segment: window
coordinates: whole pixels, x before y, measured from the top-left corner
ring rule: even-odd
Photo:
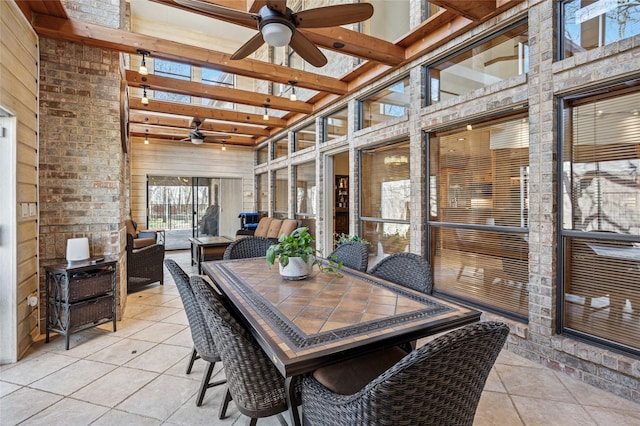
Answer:
[[[347,135],[348,129],[348,108],[344,108],[324,118],[323,122],[324,132],[324,137],[323,141],[327,141],[331,140]]]
[[[282,169],[279,169],[274,172],[275,185],[274,186],[274,212],[273,217],[278,218],[288,218],[288,200],[289,188],[288,171],[287,167]]]
[[[369,247],[377,257],[382,257],[391,253],[407,251],[410,241],[409,218],[409,206],[411,189],[410,184],[410,154],[408,142],[400,142],[361,151],[361,207],[362,237],[371,243]]]
[[[316,163],[314,161],[295,166],[296,191],[295,196],[295,219],[298,219],[303,226],[307,226],[312,234],[315,235],[316,225],[317,206],[316,204],[317,196],[316,173]]]
[[[299,130],[294,134],[295,140],[295,151],[299,151],[311,147],[315,147],[316,143],[316,126],[315,121],[309,125]]]
[[[526,116],[522,114],[470,125],[429,135],[428,147],[429,167],[429,252],[434,275],[435,290],[466,301],[489,307],[525,320],[528,315],[528,210],[529,198],[528,191],[529,128]]]
[[[268,214],[269,208],[268,199],[269,195],[268,178],[267,173],[263,173],[255,176],[256,186],[256,210],[263,216]]]
[[[404,115],[409,106],[409,76],[389,86],[369,97],[361,101],[360,106],[361,111],[360,118],[360,128],[367,128],[386,121],[395,117],[400,117]]]
[[[288,153],[288,138],[286,137],[273,142],[273,147],[274,159],[280,158],[287,157]]]
[[[640,104],[640,91],[637,86],[622,84],[599,90],[600,95],[589,97],[576,97],[562,100],[562,159],[561,163],[562,243],[564,266],[563,326],[565,331],[582,333],[607,344],[640,354],[640,323],[638,319],[640,303],[640,115],[635,106]]]
[[[191,80],[191,65],[156,58],[153,60],[154,68],[154,75],[168,77],[183,80]],[[185,95],[155,90],[154,91],[154,98],[160,100],[165,100],[174,102],[191,103],[191,96]]]
[[[614,0],[569,0],[560,2],[560,16],[561,38],[560,59],[571,57],[576,53],[593,49],[630,37],[640,34],[640,4],[636,1]]]
[[[441,8],[441,7],[424,0],[422,2],[423,17],[423,21],[425,21],[434,15],[444,9]]]
[[[268,152],[269,148],[267,144],[257,149],[256,153],[257,159],[257,164],[262,164],[267,163],[268,159]]]
[[[201,76],[203,84],[213,85],[231,88],[235,87],[234,76],[235,75],[208,68],[201,68],[202,76]],[[235,103],[227,102],[205,98],[201,98],[202,105],[226,109],[235,109]]]
[[[427,98],[429,104],[449,99],[474,90],[497,83],[506,79],[528,73],[528,27],[526,23],[519,23],[474,45],[443,60],[427,68],[428,83]]]

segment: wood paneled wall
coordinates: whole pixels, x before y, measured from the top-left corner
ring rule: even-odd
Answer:
[[[1,227],[4,234],[12,233],[13,238],[9,239],[11,247],[6,248],[11,256],[10,271],[3,271],[2,275],[10,281],[1,283],[7,293],[11,295],[9,299],[4,299],[0,308],[3,312],[2,334],[9,332],[12,338],[1,341],[4,348],[0,352],[0,363],[15,362],[28,348],[38,334],[38,307],[27,306],[27,296],[38,291],[38,210],[29,212],[28,205],[38,206],[38,107],[39,55],[38,38],[14,2],[0,1],[0,76],[0,105],[16,118],[15,132],[17,144],[15,148],[15,179],[8,190],[0,196],[3,208],[14,208],[13,223]],[[10,324],[5,323],[7,310],[15,315],[15,324],[12,317]],[[21,208],[24,203],[27,207],[27,216],[23,217]],[[5,234],[1,240],[8,241]]]

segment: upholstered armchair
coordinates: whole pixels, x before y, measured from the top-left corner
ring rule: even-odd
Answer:
[[[128,234],[132,236],[133,242],[133,248],[136,249],[152,245],[157,243],[157,232],[153,231],[145,230],[138,231],[136,222],[128,218],[125,222],[126,229]]]
[[[127,232],[127,291],[130,292],[136,291],[143,287],[153,283],[158,282],[163,286],[163,277],[164,245],[160,244],[154,244],[140,248],[134,248],[134,240],[132,235]]]

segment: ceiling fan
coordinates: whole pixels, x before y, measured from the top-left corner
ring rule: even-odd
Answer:
[[[327,58],[306,36],[295,29],[300,28],[320,28],[345,25],[369,19],[373,14],[373,6],[369,3],[359,3],[335,5],[316,8],[295,12],[286,6],[286,0],[266,0],[264,5],[257,14],[217,5],[205,0],[174,0],[183,6],[203,12],[210,16],[228,20],[242,25],[257,22],[259,32],[242,46],[232,55],[230,59],[242,59],[254,52],[265,42],[271,46],[278,47],[288,45],[305,60],[316,67],[323,67],[327,62]]]
[[[186,141],[190,140],[193,144],[199,145],[203,143],[206,136],[201,131],[199,128],[202,122],[198,120],[194,120],[193,122],[195,126],[195,129],[190,132],[189,131],[189,136],[186,138],[180,140],[182,141]]]

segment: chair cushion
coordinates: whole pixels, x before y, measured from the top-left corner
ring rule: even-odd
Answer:
[[[156,239],[154,238],[137,238],[133,239],[133,248],[136,249],[145,247],[156,244]]]
[[[266,237],[269,238],[273,239],[277,239],[279,235],[280,229],[283,221],[280,219],[272,219],[272,220],[269,226]]]
[[[256,236],[267,237],[268,229],[269,231],[269,226],[273,218],[269,217],[265,217],[261,218],[257,228],[256,229],[253,235]]]
[[[277,238],[284,234],[288,235],[300,226],[296,219],[286,219],[282,221],[282,222]]]
[[[330,390],[338,394],[349,395],[355,394],[376,378],[403,358],[407,353],[398,347],[391,348],[382,350],[321,368],[314,371],[313,376],[316,380]]]
[[[137,235],[136,228],[133,221],[129,219],[127,220],[125,220],[125,224],[128,235],[129,234],[136,238]]]

